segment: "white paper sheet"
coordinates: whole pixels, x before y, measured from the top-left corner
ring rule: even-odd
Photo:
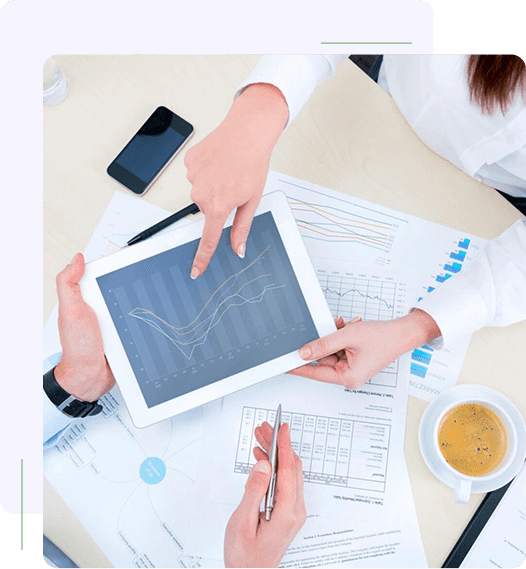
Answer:
[[[223,548],[222,533],[230,516],[241,499],[247,475],[255,461],[252,450],[256,443],[253,433],[255,426],[265,420],[273,424],[278,403],[283,405],[282,420],[290,423],[292,446],[302,459],[305,484],[304,488],[306,507],[310,516],[283,559],[282,566],[311,567],[333,565],[352,567],[419,567],[426,566],[403,450],[407,385],[396,393],[397,388],[371,384],[352,392],[335,385],[321,383],[289,375],[283,375],[225,398],[215,406],[216,419],[209,422],[209,430],[204,432],[201,460],[196,487],[200,500],[195,509],[195,524],[199,523],[200,532],[192,534],[187,545],[188,552],[217,557]]]
[[[279,567],[318,567],[337,566],[362,568],[363,567],[427,567],[427,562],[419,530],[414,504],[412,497],[407,469],[405,468],[398,474],[398,487],[401,495],[410,499],[399,505],[399,523],[388,524],[379,520],[373,523],[365,523],[357,522],[351,518],[345,521],[322,517],[310,517],[289,548]]]
[[[418,298],[430,293],[443,282],[462,269],[463,265],[478,255],[486,240],[463,232],[315,185],[271,170],[268,177],[265,191],[285,191],[311,258],[316,257],[358,261],[396,267],[407,267],[419,272]],[[427,346],[416,350],[411,354],[410,394],[429,401],[441,392],[456,383],[470,341],[467,337],[449,350],[436,351]]]
[[[196,486],[201,503],[196,509],[196,519],[200,520],[201,532],[190,539],[189,550],[218,551],[222,545],[216,536],[242,498],[247,475],[255,462],[252,451],[255,445],[254,428],[265,420],[273,424],[278,403],[282,405],[282,421],[290,424],[292,446],[303,462],[305,504],[308,513],[350,519],[360,522],[380,519],[398,523],[400,502],[412,499],[399,493],[399,472],[405,468],[403,449],[407,387],[407,382],[394,389],[399,392],[395,396],[391,387],[368,385],[362,389],[350,391],[338,385],[322,383],[291,375],[282,375],[222,399],[221,416],[211,423],[203,437],[202,456]],[[210,517],[210,503],[227,504],[227,508],[218,507]]]
[[[202,431],[206,410],[202,407],[145,429],[135,429],[119,391],[115,388],[100,399],[105,410],[98,416],[76,421],[44,456],[44,474],[114,566],[119,567],[217,567],[221,562],[188,555],[185,551],[185,544],[192,529],[187,520],[195,502],[194,485]]]
[[[460,566],[468,568],[519,567],[526,561],[526,462],[523,467],[503,497]]]

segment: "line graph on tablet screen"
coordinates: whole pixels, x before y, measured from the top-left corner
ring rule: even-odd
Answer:
[[[248,303],[253,304],[261,302],[268,291],[275,290],[286,287],[287,284],[265,283],[268,279],[273,280],[272,273],[260,274],[248,280],[243,278],[249,269],[258,262],[261,258],[271,247],[268,246],[246,267],[226,279],[212,294],[198,313],[187,325],[177,326],[171,324],[148,309],[139,307],[133,309],[129,315],[146,323],[163,335],[178,348],[187,359],[191,360],[196,347],[205,344],[211,331],[220,324],[223,317],[229,309],[243,306]],[[252,287],[256,288],[256,293],[251,292]]]
[[[153,406],[293,351],[317,337],[316,330],[273,218],[270,212],[256,216],[247,242],[245,259],[233,253],[230,242],[230,227],[224,230],[218,247],[206,271],[194,281],[190,277],[191,266],[198,244],[198,239],[100,277],[97,281],[130,363],[148,406]]]

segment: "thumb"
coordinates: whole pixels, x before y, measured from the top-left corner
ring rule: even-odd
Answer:
[[[254,466],[246,482],[244,495],[238,509],[238,515],[242,518],[245,525],[254,536],[259,522],[260,505],[269,485],[271,471],[271,467],[269,461],[264,459],[258,461]]]
[[[72,260],[57,276],[56,281],[59,304],[64,306],[78,300],[79,298],[82,299],[79,283],[85,271],[85,263],[83,255],[81,253],[77,253]]]
[[[345,327],[324,337],[309,343],[302,347],[298,352],[301,358],[305,360],[316,360],[320,358],[337,352],[348,347],[349,343],[348,332],[349,328]]]

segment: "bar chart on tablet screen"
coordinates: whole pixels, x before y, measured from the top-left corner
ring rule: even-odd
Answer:
[[[265,213],[255,218],[247,244],[245,258],[241,259],[233,253],[230,242],[230,228],[224,229],[218,248],[206,271],[196,280],[190,279],[190,269],[198,244],[197,240],[180,246],[98,278],[98,283],[148,407],[155,405],[291,352],[318,336],[271,213]]]

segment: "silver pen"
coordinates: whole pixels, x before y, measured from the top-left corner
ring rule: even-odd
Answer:
[[[271,477],[268,490],[267,490],[265,502],[265,517],[266,521],[270,520],[273,507],[277,472],[277,445],[278,433],[281,423],[281,403],[277,409],[273,434],[271,444],[269,456],[271,467]]]

